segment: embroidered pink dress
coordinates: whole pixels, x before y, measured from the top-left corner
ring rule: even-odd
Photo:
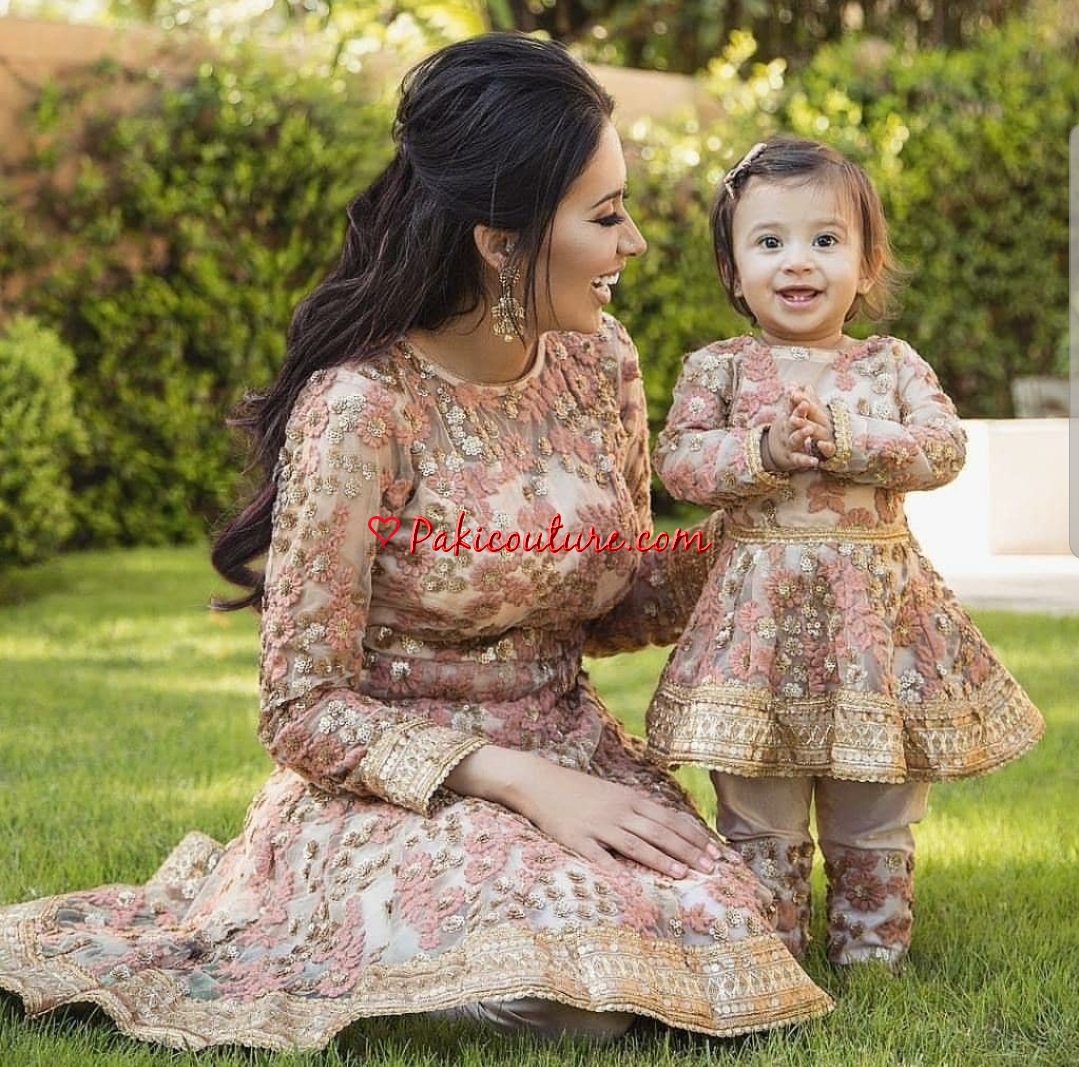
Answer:
[[[606,551],[477,551],[479,535],[547,532],[560,515],[559,542],[594,529],[631,539],[650,516],[647,430],[636,352],[619,325],[610,319],[596,337],[547,334],[531,372],[513,385],[479,386],[455,380],[403,344],[378,357],[314,376],[293,413],[283,454],[263,620],[260,736],[279,765],[248,811],[241,835],[224,847],[196,832],[184,839],[147,886],[112,886],[0,908],[0,986],[19,993],[34,1013],[73,1001],[97,1002],[129,1034],[183,1048],[232,1043],[281,1049],[321,1047],[346,1025],[365,1016],[419,1012],[489,999],[536,996],[588,1009],[630,1011],[710,1034],[730,1034],[811,1018],[831,1007],[770,930],[769,899],[734,853],[726,853],[715,874],[670,881],[628,861],[613,875],[551,841],[526,820],[496,805],[451,794],[441,783],[460,759],[488,741],[534,751],[562,764],[638,787],[675,808],[689,805],[674,783],[642,759],[643,744],[626,736],[600,702],[581,667],[582,654],[674,639],[706,572],[707,554]]]
[[[821,776],[871,782],[942,781],[987,773],[1031,749],[1043,732],[1042,718],[914,542],[902,511],[905,492],[940,486],[955,477],[965,460],[965,436],[953,406],[926,362],[903,340],[877,336],[840,352],[768,346],[748,336],[709,345],[687,357],[655,455],[656,470],[673,496],[725,510],[723,542],[701,597],[665,669],[648,714],[647,732],[652,753],[665,764],[695,763],[742,776]],[[774,417],[784,383],[810,384],[831,410],[839,452],[817,470],[793,475],[769,473],[761,466],[761,436]]]

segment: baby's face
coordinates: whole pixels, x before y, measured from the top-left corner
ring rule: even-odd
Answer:
[[[863,254],[860,228],[845,198],[825,184],[794,180],[776,181],[753,176],[746,184],[735,207],[732,227],[734,260],[737,273],[735,292],[746,301],[760,327],[766,343],[831,348],[839,344],[848,312],[857,298],[871,284],[863,272]]]

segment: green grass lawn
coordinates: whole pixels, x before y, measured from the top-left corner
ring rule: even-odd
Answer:
[[[820,927],[807,969],[839,1002],[832,1016],[797,1030],[712,1042],[673,1035],[639,1035],[603,1051],[570,1044],[543,1047],[433,1024],[373,1020],[323,1053],[292,1056],[232,1049],[196,1054],[178,1053],[122,1038],[106,1021],[66,1016],[27,1022],[15,998],[0,997],[0,1067],[140,1067],[195,1064],[408,1067],[431,1064],[627,1067],[657,1064],[828,1067],[1079,1067],[1079,777],[1074,754],[1079,748],[1079,619],[987,612],[976,615],[984,632],[1045,713],[1048,735],[1031,755],[991,777],[934,788],[929,815],[918,831],[917,917],[911,963],[898,980],[870,970],[842,977],[823,960]],[[187,829],[199,828],[224,841],[235,833],[270,764],[255,739],[257,651],[254,615],[211,615],[205,608],[211,592],[223,592],[200,548],[143,550],[71,556],[0,583],[0,903],[115,881],[142,882]],[[616,712],[636,731],[666,653],[653,650],[591,663],[592,675]],[[687,772],[684,779],[704,806],[711,801],[703,774]]]

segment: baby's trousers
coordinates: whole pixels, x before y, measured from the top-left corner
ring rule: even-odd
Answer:
[[[913,919],[914,838],[911,828],[926,812],[930,784],[918,782],[898,784],[852,782],[825,778],[749,778],[712,771],[718,804],[717,829],[775,896],[775,927],[791,953],[802,959],[808,945],[811,914],[810,876],[815,848],[810,828],[811,809],[815,809],[817,840],[824,858],[827,887],[827,953],[832,962],[844,964],[876,959],[896,966],[909,949]]]

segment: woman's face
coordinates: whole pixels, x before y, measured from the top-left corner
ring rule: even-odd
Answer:
[[[628,258],[642,254],[648,246],[625,208],[626,167],[620,140],[613,126],[608,124],[588,165],[570,187],[558,207],[538,259],[535,306],[538,332],[556,329],[595,334],[601,327],[603,307],[611,301],[613,287]]]

